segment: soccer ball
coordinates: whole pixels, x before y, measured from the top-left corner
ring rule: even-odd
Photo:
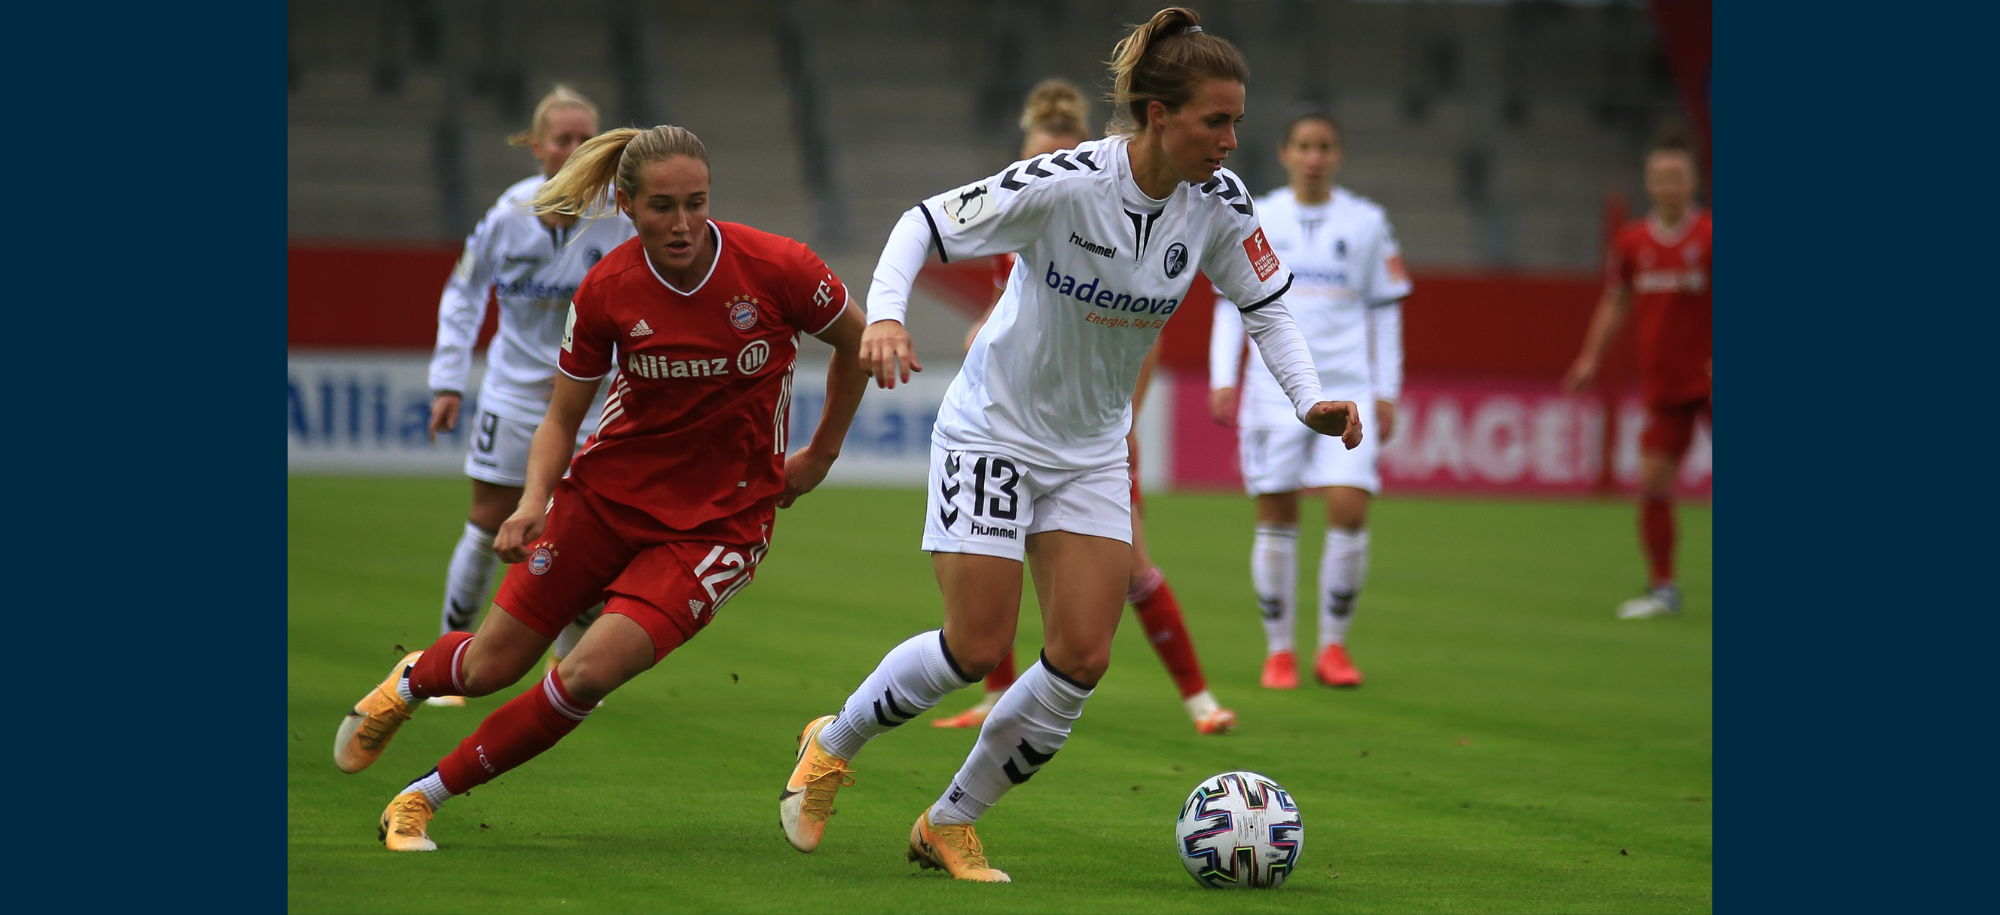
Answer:
[[[1275,888],[1283,884],[1295,867],[1302,847],[1302,820],[1297,806],[1290,794],[1268,777],[1247,770],[1217,774],[1198,785],[1181,807],[1177,824],[1177,850],[1184,866],[1198,883],[1217,889]]]

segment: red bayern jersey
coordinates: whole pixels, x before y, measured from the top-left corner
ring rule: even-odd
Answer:
[[[1681,404],[1710,397],[1712,386],[1712,218],[1707,210],[1694,211],[1673,233],[1666,232],[1652,218],[1630,223],[1617,234],[1607,259],[1607,284],[1630,293],[1638,336],[1642,395],[1650,405]]]
[[[709,275],[690,291],[675,290],[656,271],[636,237],[617,247],[590,271],[575,296],[558,361],[563,373],[587,381],[615,371],[598,431],[570,462],[569,476],[609,500],[643,509],[671,530],[689,530],[714,521],[750,542],[759,539],[782,489],[790,392],[799,334],[824,332],[846,308],[846,286],[804,244],[739,224],[709,221],[718,252]],[[703,535],[721,534],[711,525]]]

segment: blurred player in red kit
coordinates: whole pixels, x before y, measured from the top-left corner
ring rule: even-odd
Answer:
[[[867,380],[857,356],[865,322],[839,279],[803,244],[748,227],[708,220],[709,162],[701,140],[680,127],[612,130],[585,143],[534,196],[536,212],[609,219],[607,187],[638,233],[595,264],[575,293],[562,336],[553,398],[530,446],[526,483],[518,508],[500,527],[493,548],[511,566],[478,633],[448,632],[427,650],[409,654],[348,714],[336,737],[335,763],[350,774],[371,765],[423,699],[441,695],[486,696],[518,681],[579,614],[603,600],[603,613],[569,654],[534,687],[497,709],[452,753],[396,795],[380,819],[380,837],[391,851],[434,851],[427,827],[439,805],[531,759],[574,730],[605,695],[652,667],[711,622],[720,607],[750,582],[769,544],[776,511],[818,486],[839,452]],[[811,334],[835,347],[824,412],[811,442],[786,458],[790,395],[799,333]],[[612,378],[597,432],[572,456],[574,437],[602,378]]]
[[[1693,440],[1698,420],[1712,420],[1712,216],[1696,205],[1697,171],[1694,155],[1679,137],[1670,135],[1652,148],[1645,165],[1645,185],[1652,209],[1648,218],[1626,225],[1616,236],[1607,259],[1606,289],[1586,335],[1583,349],[1566,377],[1566,388],[1576,392],[1593,382],[1605,352],[1630,317],[1636,318],[1641,388],[1648,418],[1641,438],[1642,486],[1639,531],[1651,575],[1647,593],[1621,604],[1617,616],[1623,620],[1675,615],[1682,601],[1675,581],[1674,559],[1676,535],[1673,508],[1675,477]]]
[[[1198,734],[1215,735],[1231,733],[1237,721],[1234,711],[1221,707],[1210,691],[1174,592],[1146,551],[1141,514],[1142,498],[1138,480],[1139,450],[1136,431],[1128,433],[1132,510],[1132,567],[1126,598],[1134,607],[1149,641],[1173,679]],[[1022,160],[1073,148],[1088,140],[1088,104],[1079,88],[1062,79],[1048,79],[1037,85],[1026,99],[1020,125],[1025,134],[1020,156]],[[1011,652],[984,679],[985,694],[975,706],[956,715],[933,720],[934,727],[978,729],[1017,676],[1014,658]],[[966,333],[965,346],[968,350],[1005,290],[1017,259],[1012,253],[995,257],[994,294],[987,310]],[[1134,417],[1138,416],[1159,360],[1158,342],[1143,363],[1133,400]]]

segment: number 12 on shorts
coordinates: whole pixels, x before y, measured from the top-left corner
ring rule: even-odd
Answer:
[[[710,612],[712,616],[726,602],[751,581],[752,575],[748,574],[761,559],[765,551],[763,546],[751,548],[747,559],[744,554],[723,545],[716,545],[692,571],[710,597]]]

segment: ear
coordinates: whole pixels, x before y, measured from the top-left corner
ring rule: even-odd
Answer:
[[[1168,109],[1162,101],[1152,100],[1147,103],[1147,118],[1149,126],[1158,129],[1163,129],[1168,115]]]
[[[626,193],[622,188],[614,188],[615,199],[620,212],[628,218],[633,218],[634,214],[630,199]]]

